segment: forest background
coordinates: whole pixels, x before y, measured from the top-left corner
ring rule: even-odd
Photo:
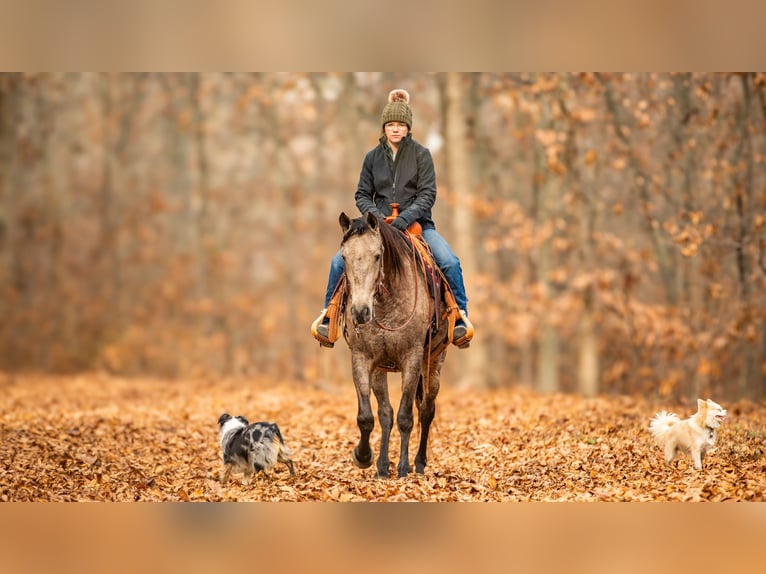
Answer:
[[[400,86],[412,94],[413,137],[432,150],[439,192],[434,214],[438,228],[462,260],[476,336],[469,350],[449,350],[443,384],[467,388],[527,387],[539,392],[634,393],[677,400],[713,395],[717,400],[766,397],[766,304],[763,297],[766,266],[766,136],[766,75],[758,73],[178,73],[5,73],[0,78],[0,367],[7,372],[103,372],[122,376],[195,377],[254,376],[329,384],[349,384],[349,355],[342,341],[332,350],[320,349],[308,327],[321,308],[329,263],[340,242],[339,213],[357,214],[353,198],[362,158],[380,136],[379,117],[389,90]]]

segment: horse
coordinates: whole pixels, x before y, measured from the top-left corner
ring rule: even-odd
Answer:
[[[389,398],[387,373],[401,371],[402,393],[396,419],[401,441],[400,457],[397,467],[398,478],[406,477],[411,471],[409,459],[409,444],[414,422],[413,403],[417,403],[420,429],[420,442],[415,458],[415,472],[423,475],[426,466],[429,430],[435,414],[435,402],[440,388],[440,373],[446,354],[448,331],[447,321],[439,320],[438,313],[434,316],[435,302],[431,295],[425,268],[412,243],[402,232],[380,220],[372,214],[352,220],[343,212],[338,219],[342,230],[341,252],[345,267],[347,298],[343,314],[345,338],[351,352],[352,373],[358,401],[357,422],[361,437],[353,452],[353,463],[363,469],[371,467],[373,454],[370,444],[370,435],[374,427],[374,419],[370,399],[371,388],[378,403],[378,417],[382,434],[376,468],[378,478],[389,478],[389,443],[393,422],[393,410]]]

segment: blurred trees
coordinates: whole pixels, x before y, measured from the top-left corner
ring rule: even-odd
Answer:
[[[56,371],[103,369],[114,373],[171,376],[263,375],[329,381],[348,379],[348,356],[343,344],[321,351],[307,330],[320,308],[330,259],[339,244],[338,212],[357,213],[352,199],[362,158],[380,136],[379,116],[390,88],[405,87],[412,95],[414,137],[433,150],[439,186],[435,222],[463,261],[476,337],[470,351],[451,350],[445,369],[445,384],[465,376],[487,386],[522,384],[545,390],[658,393],[666,397],[766,395],[766,305],[764,301],[766,184],[766,75],[753,73],[711,74],[353,74],[263,73],[255,74],[0,74],[0,368]]]

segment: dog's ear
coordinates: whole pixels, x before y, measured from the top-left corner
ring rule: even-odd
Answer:
[[[226,422],[232,418],[228,413],[224,413],[222,414],[221,414],[218,420],[218,425],[221,426],[226,423]]]
[[[707,402],[701,399],[697,399],[697,403],[698,409],[701,409],[704,408],[702,407],[707,405]]]

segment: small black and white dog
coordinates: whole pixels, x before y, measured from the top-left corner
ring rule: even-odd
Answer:
[[[288,467],[291,477],[295,475],[293,463],[290,457],[291,451],[285,444],[277,424],[265,422],[257,422],[250,424],[244,416],[233,416],[224,412],[217,421],[220,429],[220,442],[223,458],[223,466],[220,479],[223,484],[228,480],[233,467],[244,472],[243,485],[247,482],[254,472],[266,471],[273,467],[277,462],[282,462]]]

